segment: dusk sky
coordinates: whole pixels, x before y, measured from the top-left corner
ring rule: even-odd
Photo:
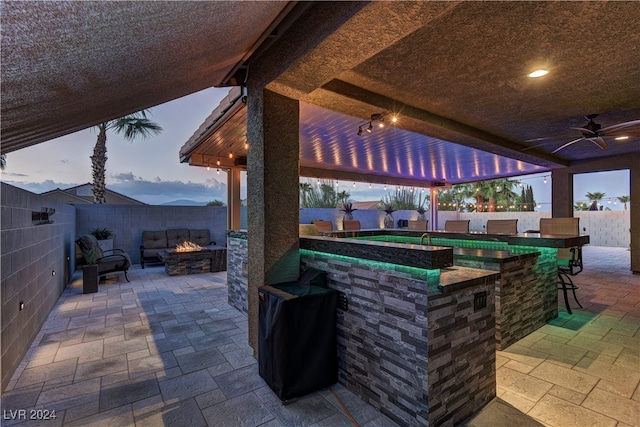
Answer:
[[[164,128],[161,133],[146,140],[125,141],[120,135],[108,132],[107,147],[107,188],[150,204],[159,204],[183,199],[203,203],[216,199],[226,200],[226,174],[200,167],[195,167],[179,163],[179,150],[229,91],[225,88],[211,88],[152,108],[150,118]],[[63,189],[92,181],[90,158],[97,136],[96,128],[91,128],[7,154],[7,168],[2,173],[2,181],[39,194],[57,188]],[[618,196],[629,195],[629,175],[627,170],[621,171],[576,175],[574,182],[574,200],[587,202],[584,195],[588,192],[602,192],[606,194],[603,204],[613,210],[621,210],[622,206],[617,200]],[[533,187],[535,200],[543,206],[539,210],[550,211],[551,195],[550,172],[524,177],[522,182]],[[368,184],[358,183],[353,188],[353,182],[340,182],[339,191],[347,190],[355,201],[378,200],[396,188],[391,186],[385,191],[380,184],[370,190]],[[240,197],[247,197],[244,185]],[[548,176],[546,185],[543,179]]]

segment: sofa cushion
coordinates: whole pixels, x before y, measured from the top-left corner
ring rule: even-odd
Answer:
[[[163,230],[159,231],[143,231],[142,236],[142,245],[147,249],[151,249],[168,248],[167,239],[167,235],[166,231]]]
[[[99,245],[95,236],[91,235],[82,235],[77,241],[78,245],[80,248],[84,258],[88,264],[95,264],[98,259],[103,257],[103,252]]]
[[[189,229],[169,229],[166,231],[167,239],[167,246],[164,247],[175,248],[176,245],[184,242],[189,240]]]
[[[210,230],[208,229],[193,229],[189,231],[189,240],[201,246],[206,246],[211,243]]]

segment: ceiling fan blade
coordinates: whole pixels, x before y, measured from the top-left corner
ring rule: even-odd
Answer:
[[[523,141],[526,142],[534,142],[543,140],[554,139],[558,139],[558,137],[556,136],[548,136],[550,137],[545,137],[530,139]]]
[[[636,134],[640,133],[640,127],[631,126],[631,127],[615,129],[604,133],[601,133],[601,136],[620,136]]]
[[[587,128],[577,127],[572,127],[569,129],[572,129],[577,130],[581,132],[590,134],[595,135],[597,133]]]
[[[590,141],[599,147],[599,148],[604,149],[608,147],[608,145],[605,140],[601,137],[594,137],[592,138],[585,138],[585,139]]]
[[[584,137],[581,137],[564,144],[558,148],[551,152],[554,153],[555,153],[567,147],[568,146],[585,139]]]
[[[631,121],[617,124],[605,127],[605,128],[600,129],[600,134],[611,134],[612,131],[616,131],[626,129],[631,129],[640,128],[640,120],[633,120],[635,121]]]

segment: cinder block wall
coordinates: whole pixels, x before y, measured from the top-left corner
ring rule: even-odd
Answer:
[[[128,252],[134,264],[140,263],[139,250],[142,237],[142,232],[146,230],[165,230],[169,228],[209,229],[213,240],[219,245],[226,245],[227,207],[203,206],[160,206],[128,205],[77,205],[77,219],[76,238],[95,228],[107,228],[115,233],[114,242],[114,248],[122,249]]]
[[[590,235],[590,244],[596,246],[619,247],[630,247],[630,210],[626,211],[574,211],[574,217],[580,218],[581,233]],[[522,233],[528,230],[539,230],[539,218],[551,218],[551,212],[528,212],[460,213],[452,211],[438,211],[438,229],[444,229],[445,220],[470,219],[470,231],[484,232],[487,219],[511,219],[518,218],[518,232]]]
[[[66,286],[75,267],[73,254],[76,219],[76,212],[73,206],[59,203],[24,190],[2,183],[1,188],[1,225],[0,232],[1,250],[0,265],[1,277],[0,281],[1,291],[1,385],[4,390],[15,370]],[[50,217],[52,224],[35,225],[32,221],[32,211],[40,212],[43,207],[55,209],[55,213]],[[24,301],[24,308],[20,311],[19,306],[20,301]]]

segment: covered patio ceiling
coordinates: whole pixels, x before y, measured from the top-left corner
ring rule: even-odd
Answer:
[[[383,118],[383,127],[378,126],[381,121],[373,121],[371,132],[366,131],[370,122],[303,102],[300,106],[300,176],[328,179],[336,179],[427,187],[449,185],[467,182],[546,171],[548,168],[405,130],[392,123],[390,115]],[[180,150],[180,160],[195,166],[228,168],[244,166],[247,154],[246,119],[247,109],[240,99],[240,90],[234,88]],[[402,122],[402,116],[398,116],[398,123]]]
[[[640,11],[637,2],[432,2],[3,2],[2,73],[2,153],[6,153],[213,86],[239,85],[249,68],[267,59],[297,54],[269,84],[269,89],[301,101],[301,164],[304,168],[348,174],[375,173],[386,179],[462,181],[548,170],[601,159],[618,158],[640,152],[640,138],[637,132],[624,141],[607,138],[608,148],[602,149],[584,139],[554,154],[556,148],[581,136],[586,114],[599,114],[595,121],[604,127],[640,119]],[[375,113],[399,113],[398,129],[357,137],[357,126]],[[531,79],[526,75],[538,67],[551,71],[546,77]],[[222,144],[242,144],[241,139]]]

